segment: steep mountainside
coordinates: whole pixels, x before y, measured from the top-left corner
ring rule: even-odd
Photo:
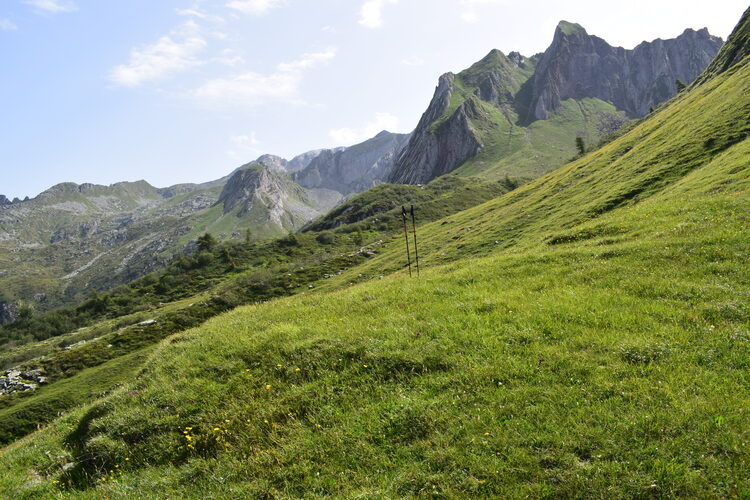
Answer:
[[[384,240],[376,256],[295,296],[243,307],[161,342],[139,371],[121,369],[132,379],[95,402],[70,411],[49,426],[0,451],[0,490],[11,498],[218,498],[255,497],[636,498],[743,498],[750,492],[748,430],[750,347],[747,262],[750,203],[750,60],[747,56],[686,91],[605,146],[498,198],[420,227],[421,278],[407,277],[402,234]]]
[[[547,119],[566,99],[597,98],[613,104],[632,118],[638,118],[646,115],[650,109],[667,100],[677,93],[677,79],[687,83],[692,82],[710,63],[722,45],[722,39],[710,35],[707,29],[696,31],[689,29],[675,39],[644,42],[631,50],[611,46],[600,38],[590,35],[580,25],[562,21],[557,27],[552,44],[542,56],[534,75],[520,95],[517,104],[522,122],[529,123],[535,120]]]
[[[395,163],[395,159],[408,141],[409,135],[405,134],[398,134],[382,131],[373,138],[351,147],[320,151],[305,168],[294,172],[293,179],[306,188],[328,188],[346,194],[361,192],[382,182],[388,177]]]
[[[397,183],[423,183],[465,165],[458,173],[496,177],[505,175],[535,177],[562,164],[576,154],[574,137],[581,137],[591,145],[627,119],[642,116],[651,108],[676,94],[676,78],[689,83],[706,67],[721,46],[721,40],[708,34],[707,30],[687,30],[675,39],[644,42],[633,50],[612,47],[600,38],[588,35],[581,26],[563,21],[557,26],[552,45],[542,54],[529,58],[511,52],[507,57],[496,49],[470,68],[456,75],[449,73],[441,77],[434,96],[407,145],[397,159],[389,181]]]

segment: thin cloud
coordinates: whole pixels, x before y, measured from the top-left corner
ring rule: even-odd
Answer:
[[[196,57],[207,45],[207,41],[199,34],[199,28],[193,21],[189,21],[180,28],[161,38],[155,43],[131,50],[128,63],[117,66],[110,71],[109,78],[115,84],[127,87],[137,87],[149,81],[159,80],[193,67],[204,63]]]
[[[71,12],[75,11],[78,9],[75,3],[71,1],[51,0],[25,0],[24,3],[30,5],[43,12],[53,14]]]
[[[221,23],[225,21],[223,17],[205,12],[201,10],[197,6],[192,8],[180,9],[175,9],[176,13],[181,16],[192,17],[203,20],[208,22]]]
[[[255,130],[249,133],[230,137],[231,148],[226,152],[231,159],[238,161],[245,161],[249,155],[259,155],[261,151],[257,148],[261,143],[257,138]]]
[[[382,26],[382,11],[386,4],[396,4],[399,0],[367,0],[362,6],[360,12],[360,18],[359,23],[367,28],[374,29]]]
[[[10,31],[17,30],[18,28],[14,23],[7,19],[2,18],[4,19],[0,19],[0,30],[5,31]]]
[[[373,137],[383,130],[394,131],[398,129],[399,121],[397,117],[387,112],[380,112],[375,115],[373,120],[359,128],[342,128],[329,131],[329,136],[334,140],[336,145],[345,146],[356,144]]]
[[[262,105],[272,101],[276,101],[300,104],[305,103],[299,96],[304,71],[331,60],[336,56],[336,47],[331,47],[324,51],[304,54],[297,60],[279,64],[274,72],[270,74],[263,74],[252,72],[247,72],[226,78],[213,79],[187,94],[193,99],[203,103],[224,106],[238,106],[253,107]]]
[[[275,8],[279,7],[285,3],[285,0],[234,0],[226,3],[226,7],[239,11],[245,14],[254,15],[262,15]]]

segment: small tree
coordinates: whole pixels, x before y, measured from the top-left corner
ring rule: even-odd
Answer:
[[[211,234],[207,232],[202,236],[199,237],[196,242],[199,250],[202,251],[211,251],[218,243],[215,237]]]
[[[290,232],[286,236],[279,239],[279,243],[283,246],[291,247],[296,246],[300,246],[300,242],[294,233]]]
[[[582,137],[578,136],[575,141],[576,148],[579,154],[581,155],[585,154],[586,148],[584,140]]]
[[[248,229],[246,230],[245,239],[245,243],[249,243],[248,244],[252,242],[252,232]]]
[[[679,93],[683,91],[687,86],[685,83],[678,78],[675,82],[676,84],[677,92]]]
[[[357,245],[362,245],[364,241],[364,235],[361,229],[357,229],[353,236],[353,242]]]

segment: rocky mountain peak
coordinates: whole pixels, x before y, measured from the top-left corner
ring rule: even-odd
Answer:
[[[288,164],[287,160],[278,156],[269,154],[264,154],[256,159],[254,163],[259,163],[276,170],[286,170],[287,164]]]
[[[530,88],[522,94],[527,102],[517,102],[524,123],[545,119],[558,108],[563,100],[593,97],[613,104],[633,118],[644,116],[653,107],[675,95],[677,91],[676,79],[691,83],[711,61],[722,45],[721,39],[710,35],[706,29],[698,31],[689,29],[675,39],[644,42],[632,50],[612,46],[600,38],[588,34],[584,28],[577,24],[562,21],[558,26],[552,43],[539,62],[533,79],[526,83]]]
[[[5,195],[1,195],[0,193],[0,206],[6,205],[10,205],[12,203]]]
[[[579,37],[585,37],[589,36],[586,30],[579,24],[561,20],[558,24],[555,31],[554,38]]]
[[[259,162],[254,162],[242,167],[233,173],[225,185],[220,195],[217,203],[222,203],[224,207],[224,214],[228,213],[232,211],[239,205],[245,203],[241,213],[246,212],[250,203],[254,200],[260,191],[265,191],[276,188],[280,191],[284,188],[273,173],[273,168]]]
[[[551,45],[544,53],[528,58],[515,51],[505,55],[495,48],[469,68],[457,74],[447,73],[441,76],[431,102],[412,135],[408,145],[399,155],[389,181],[396,183],[425,183],[462,165],[485,147],[484,142],[499,144],[492,131],[508,128],[507,155],[513,148],[524,147],[514,143],[514,128],[525,128],[527,135],[532,122],[549,119],[559,111],[564,101],[594,99],[599,107],[606,103],[632,118],[644,116],[651,109],[677,94],[677,79],[687,83],[692,82],[710,62],[721,46],[721,39],[710,35],[705,28],[697,31],[689,29],[675,39],[645,42],[632,50],[611,46],[605,40],[590,34],[579,24],[562,20],[556,27]],[[589,121],[593,130],[595,117],[579,106],[581,120]],[[543,168],[552,165],[545,162]]]

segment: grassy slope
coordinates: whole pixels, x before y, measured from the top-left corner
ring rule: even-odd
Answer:
[[[100,391],[80,391],[79,372],[152,345],[167,336],[198,324],[237,305],[255,302],[306,290],[324,277],[336,274],[366,259],[362,245],[395,232],[400,228],[400,217],[396,218],[390,209],[394,190],[400,203],[418,203],[420,221],[434,220],[491,198],[508,190],[504,183],[480,183],[448,176],[422,188],[414,186],[384,186],[348,201],[338,208],[354,219],[340,220],[335,216],[319,220],[325,226],[335,224],[341,235],[328,232],[299,235],[296,246],[289,246],[280,240],[250,244],[231,243],[216,249],[204,259],[200,255],[180,259],[162,273],[149,276],[100,297],[101,310],[91,300],[72,310],[59,311],[40,317],[41,324],[33,323],[17,331],[0,328],[0,370],[19,365],[25,370],[41,368],[51,384],[38,392],[17,394],[0,398],[0,445],[11,442],[63,411],[94,399]],[[69,320],[57,334],[52,331],[39,338],[54,335],[40,342],[24,342],[24,338],[42,334],[45,325],[56,324],[50,317],[60,315]],[[102,384],[113,386],[127,380],[129,370],[118,379],[108,378]],[[370,254],[380,251],[378,244],[364,245]],[[222,250],[227,249],[234,265],[229,267]],[[145,326],[137,325],[144,320],[155,320],[156,324]],[[195,265],[196,259],[206,264]]]
[[[747,257],[750,252],[750,145],[746,139],[750,112],[750,65],[745,65],[690,92],[602,150],[500,198],[424,228],[423,262],[430,265],[420,281],[406,279],[403,274],[326,294],[304,295],[237,310],[163,344],[136,382],[91,407],[80,410],[5,450],[0,468],[0,488],[18,497],[55,497],[67,483],[70,497],[207,497],[332,495],[351,497],[433,496],[725,497],[750,495],[748,434],[750,346]],[[400,249],[392,248],[369,263],[371,274],[392,271]]]
[[[535,178],[565,163],[576,154],[575,138],[579,136],[584,138],[585,144],[595,144],[601,138],[597,130],[597,125],[602,115],[619,113],[614,106],[598,99],[586,98],[579,100],[570,99],[563,102],[560,108],[549,119],[536,121],[527,127],[517,125],[518,115],[510,108],[506,109],[504,114],[486,103],[481,103],[486,119],[473,121],[484,146],[480,152],[455,171],[456,175],[480,175],[485,178],[496,179],[505,176]]]

